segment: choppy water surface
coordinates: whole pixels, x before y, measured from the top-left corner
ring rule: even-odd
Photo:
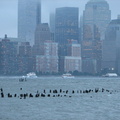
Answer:
[[[120,120],[120,78],[112,78],[92,77],[77,77],[73,79],[64,79],[60,77],[40,77],[36,79],[29,79],[28,78],[26,82],[19,82],[19,77],[0,77],[0,88],[2,88],[4,95],[3,99],[0,93],[0,120]],[[26,97],[21,97],[20,94],[24,94],[26,93],[29,95]],[[39,97],[35,97],[35,96],[38,92],[40,95]],[[8,97],[8,93],[13,96],[12,97]],[[29,97],[30,92],[33,96],[34,97]],[[41,97],[42,92],[45,96],[46,97]],[[54,90],[57,90],[57,93],[53,93]],[[88,90],[87,92],[86,94],[86,90]],[[16,97],[14,96],[16,93]]]

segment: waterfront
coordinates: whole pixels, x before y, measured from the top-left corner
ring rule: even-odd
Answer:
[[[120,113],[119,115],[120,107],[120,77],[114,78],[92,77],[77,77],[73,79],[64,79],[60,77],[39,77],[36,79],[29,79],[28,78],[26,82],[19,82],[19,77],[0,77],[0,88],[2,88],[4,93],[4,98],[0,98],[0,120],[34,120],[119,120],[120,118]],[[27,98],[20,97],[20,94],[24,94],[25,93],[31,94],[34,96],[33,97],[25,97]],[[43,94],[45,89],[45,97],[35,97],[36,93],[38,92]],[[86,93],[82,93],[86,90],[93,90],[92,92]],[[11,98],[7,97],[9,92],[12,96]],[[53,93],[53,90],[57,90],[57,93]],[[17,97],[14,97],[14,94],[17,94]],[[95,89],[99,91],[95,93]],[[62,92],[59,92],[61,88]],[[68,93],[66,93],[66,90],[68,90]],[[50,94],[50,97],[46,95]],[[104,89],[104,92],[101,90]],[[52,92],[50,93],[50,89]],[[80,92],[81,89],[82,92]],[[57,95],[59,94],[60,96]],[[54,97],[52,96],[55,95]]]

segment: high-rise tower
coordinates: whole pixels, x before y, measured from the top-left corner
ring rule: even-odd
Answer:
[[[50,31],[48,24],[49,23],[40,23],[42,24],[38,24],[35,31],[35,43],[34,48],[36,56],[37,55],[44,55],[44,43],[46,40],[50,40],[51,37],[50,34],[51,36]]]
[[[60,44],[65,44],[69,42],[69,40],[77,40],[78,42],[78,8],[72,7],[64,7],[62,8],[58,8],[56,9],[55,24],[55,31],[56,29],[55,37],[55,41],[56,41]]]
[[[85,32],[91,33],[89,37],[93,38],[94,34],[93,35],[94,28],[94,24],[97,27],[99,32],[100,32],[100,36],[103,41],[105,33],[106,28],[110,22],[111,18],[111,11],[109,9],[109,4],[104,0],[88,0],[90,1],[86,4],[85,9],[83,13],[83,28],[84,26],[83,30],[84,28],[83,34],[87,33]],[[88,39],[88,36],[84,36],[83,40],[84,39]]]
[[[20,38],[21,42],[26,42],[26,41],[31,43],[32,46],[34,43],[34,33],[36,26],[37,23],[38,25],[38,22],[41,23],[41,0],[18,0],[18,38]]]
[[[112,20],[108,26],[106,31],[105,40],[103,42],[102,61],[102,69],[110,70],[110,71],[114,70],[112,71],[117,72],[120,74],[120,19],[118,16],[118,19]]]
[[[72,40],[77,40],[78,42],[78,18],[79,20],[78,15],[78,8],[74,7],[64,7],[62,8],[58,8],[56,9],[55,20],[55,41],[59,43],[59,55],[63,55],[62,56],[66,55],[66,51],[65,48],[67,47],[65,47],[71,39]]]
[[[109,4],[104,0],[88,0],[90,1],[86,4],[85,9],[83,13],[83,27],[82,31],[83,35],[82,40],[82,54],[83,62],[87,60],[88,62],[93,61],[95,61],[95,63],[93,63],[94,73],[99,72],[100,72],[101,68],[101,63],[102,51],[102,40],[104,40],[105,36],[105,31],[111,19],[111,11],[109,9]],[[86,67],[86,63],[84,67],[83,65],[83,68]],[[89,69],[87,67],[86,70],[88,70]],[[84,72],[88,72],[89,71],[84,71]]]

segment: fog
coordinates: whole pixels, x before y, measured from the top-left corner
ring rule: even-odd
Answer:
[[[17,0],[0,0],[0,37],[2,37],[5,35],[3,34],[8,34],[8,36],[13,37],[17,37]],[[49,22],[49,13],[51,13],[55,11],[55,8],[62,7],[68,7],[66,6],[75,7],[79,7],[80,15],[81,16],[83,12],[84,8],[85,10],[85,4],[90,0],[42,0],[42,22]],[[120,9],[119,4],[120,6],[120,0],[106,0],[109,4],[112,15],[112,19],[118,18],[117,17],[117,15],[120,14]]]

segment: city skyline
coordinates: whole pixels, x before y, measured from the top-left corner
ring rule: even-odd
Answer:
[[[17,37],[17,22],[18,24],[17,17],[17,0],[10,0],[12,1],[6,0],[1,0],[0,3],[0,15],[1,17],[0,22],[1,30],[0,34],[0,38],[2,37],[3,39],[4,35],[4,34],[8,34],[9,37]],[[85,1],[81,0],[82,1],[78,0],[73,0],[75,1],[71,0],[67,1],[62,2],[64,1],[54,0],[45,0],[43,1],[42,2],[42,20],[43,24],[45,22],[49,22],[49,15],[51,12],[55,12],[55,8],[64,7],[79,7],[80,14],[79,18],[83,13],[84,8],[85,10],[85,4],[90,0],[83,0]],[[118,0],[113,1],[111,0],[106,0],[108,3],[110,7],[110,9],[112,13],[111,16],[112,14],[112,19],[116,19],[118,14],[119,14],[120,9],[119,6],[120,1]],[[52,7],[55,6],[57,7]],[[53,3],[54,1],[54,5]],[[117,10],[116,8],[117,6]]]

